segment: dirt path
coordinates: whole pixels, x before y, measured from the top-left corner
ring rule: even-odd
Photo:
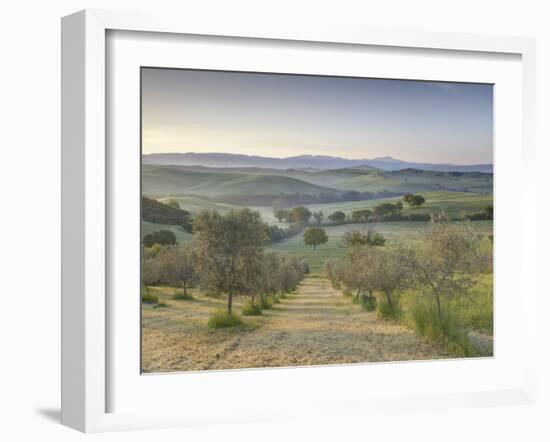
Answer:
[[[447,356],[438,349],[415,335],[411,330],[393,322],[378,319],[375,313],[364,311],[332,287],[325,278],[308,277],[302,283],[296,292],[289,295],[272,309],[264,312],[263,325],[255,331],[241,334],[226,345],[223,354],[219,354],[201,369],[212,369],[309,365],[440,358]]]

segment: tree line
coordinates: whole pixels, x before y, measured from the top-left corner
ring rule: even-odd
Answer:
[[[413,246],[407,246],[399,243],[385,248],[382,243],[375,245],[360,240],[348,241],[349,250],[345,258],[339,261],[329,261],[325,263],[325,273],[335,287],[354,293],[355,299],[364,302],[372,309],[377,303],[379,311],[383,316],[398,316],[400,311],[399,298],[400,292],[405,289],[415,289],[419,294],[431,300],[437,321],[442,322],[447,301],[455,297],[468,296],[468,291],[475,282],[475,276],[480,270],[482,263],[479,245],[480,238],[467,221],[459,223],[451,222],[445,216],[438,216],[433,218],[423,233],[421,239]],[[381,299],[375,299],[374,292],[381,294]]]
[[[258,298],[293,291],[308,271],[307,263],[300,258],[292,257],[265,250],[265,245],[270,241],[270,228],[261,221],[259,212],[244,208],[231,210],[224,214],[211,210],[200,211],[193,220],[193,236],[191,242],[180,245],[155,246],[144,248],[142,256],[142,282],[146,289],[148,285],[163,283],[182,288],[186,297],[188,287],[197,286],[204,290],[227,295],[227,313],[232,314],[234,295],[247,295],[254,304]]]
[[[176,201],[170,201],[166,204],[159,202],[159,201],[142,196],[141,203],[141,208],[142,220],[145,221],[159,224],[174,225],[181,226],[186,232],[191,232],[192,226],[192,220],[190,212],[181,209]]]
[[[391,203],[387,202],[378,204],[372,209],[361,209],[353,211],[349,216],[342,211],[335,211],[327,215],[321,211],[313,212],[303,205],[297,206],[290,209],[278,208],[274,208],[273,213],[280,223],[281,222],[304,224],[311,223],[321,225],[326,218],[331,224],[342,224],[347,222],[356,223],[374,221],[380,221],[390,216],[398,214],[403,210],[403,204],[400,200],[395,203]],[[409,206],[414,208],[419,207],[427,200],[421,195],[408,195],[403,196],[403,201],[407,202]],[[421,220],[426,220],[424,215]],[[429,215],[425,214],[429,219]]]

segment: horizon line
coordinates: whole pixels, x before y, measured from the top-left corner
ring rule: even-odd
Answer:
[[[395,161],[411,163],[436,165],[469,166],[494,166],[494,162],[470,163],[458,163],[446,162],[436,163],[428,161],[406,160],[389,156],[366,158],[350,158],[320,154],[301,154],[290,156],[280,157],[256,155],[252,155],[241,153],[217,152],[195,152],[191,151],[181,152],[161,152],[141,153],[142,156],[153,155],[183,155],[188,154],[211,155],[230,155],[270,159],[281,160],[285,160],[300,157],[317,157],[330,158],[351,161],[381,161],[385,160],[390,161]]]

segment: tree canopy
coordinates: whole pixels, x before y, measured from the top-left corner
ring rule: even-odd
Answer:
[[[358,246],[384,246],[386,240],[382,234],[371,229],[367,231],[354,230],[346,232],[343,237],[343,244],[349,247]]]
[[[304,233],[304,243],[308,246],[313,246],[314,251],[318,245],[324,244],[328,241],[328,237],[324,229],[316,227],[312,227],[307,229]]]
[[[146,197],[142,197],[141,214],[142,212],[142,220],[158,224],[177,225],[183,227],[187,232],[191,232],[192,228],[191,215],[189,212],[168,204],[164,204],[158,201]]]
[[[410,207],[419,207],[425,203],[425,198],[421,195],[412,195],[407,201]]]
[[[312,213],[306,207],[302,206],[298,206],[290,210],[287,217],[287,221],[297,223],[303,224],[308,223],[312,215]]]
[[[340,211],[336,211],[331,214],[328,217],[331,221],[337,224],[339,224],[344,223],[346,216],[344,212]]]
[[[372,215],[372,211],[368,209],[363,209],[361,210],[357,210],[352,212],[352,221],[356,223],[363,222],[367,222],[369,217]]]
[[[172,245],[176,244],[176,237],[174,233],[170,230],[160,230],[146,234],[143,238],[142,242],[145,247],[151,247],[156,244],[163,245]]]
[[[239,290],[246,290],[246,278],[242,277],[244,273],[255,267],[263,252],[263,247],[269,240],[269,227],[262,222],[258,212],[243,207],[243,209],[233,209],[223,215],[215,211],[203,211],[198,213],[194,221],[194,242],[196,247],[197,259],[201,281],[208,288],[228,294],[228,312],[231,314],[233,294]]]

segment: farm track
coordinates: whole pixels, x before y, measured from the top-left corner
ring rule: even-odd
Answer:
[[[258,321],[257,326],[250,330],[183,331],[175,327],[156,327],[150,319],[144,321],[143,350],[143,369],[147,371],[212,370],[260,367],[277,367],[367,362],[394,361],[445,358],[449,356],[444,350],[422,339],[409,329],[392,321],[378,319],[375,313],[365,311],[335,290],[325,278],[306,277],[295,292],[288,295],[260,318],[248,319]],[[156,309],[159,315],[170,314],[165,310]],[[195,309],[201,305],[195,301]],[[170,318],[171,324],[177,318]]]
[[[265,312],[266,318],[265,324],[257,330],[243,335],[235,346],[221,358],[217,358],[210,368],[214,369],[277,366],[292,366],[402,360],[439,358],[448,356],[438,351],[435,347],[416,336],[414,332],[401,325],[378,319],[375,314],[364,311],[332,287],[326,279],[309,277],[305,279],[295,293],[289,295],[272,309]]]

